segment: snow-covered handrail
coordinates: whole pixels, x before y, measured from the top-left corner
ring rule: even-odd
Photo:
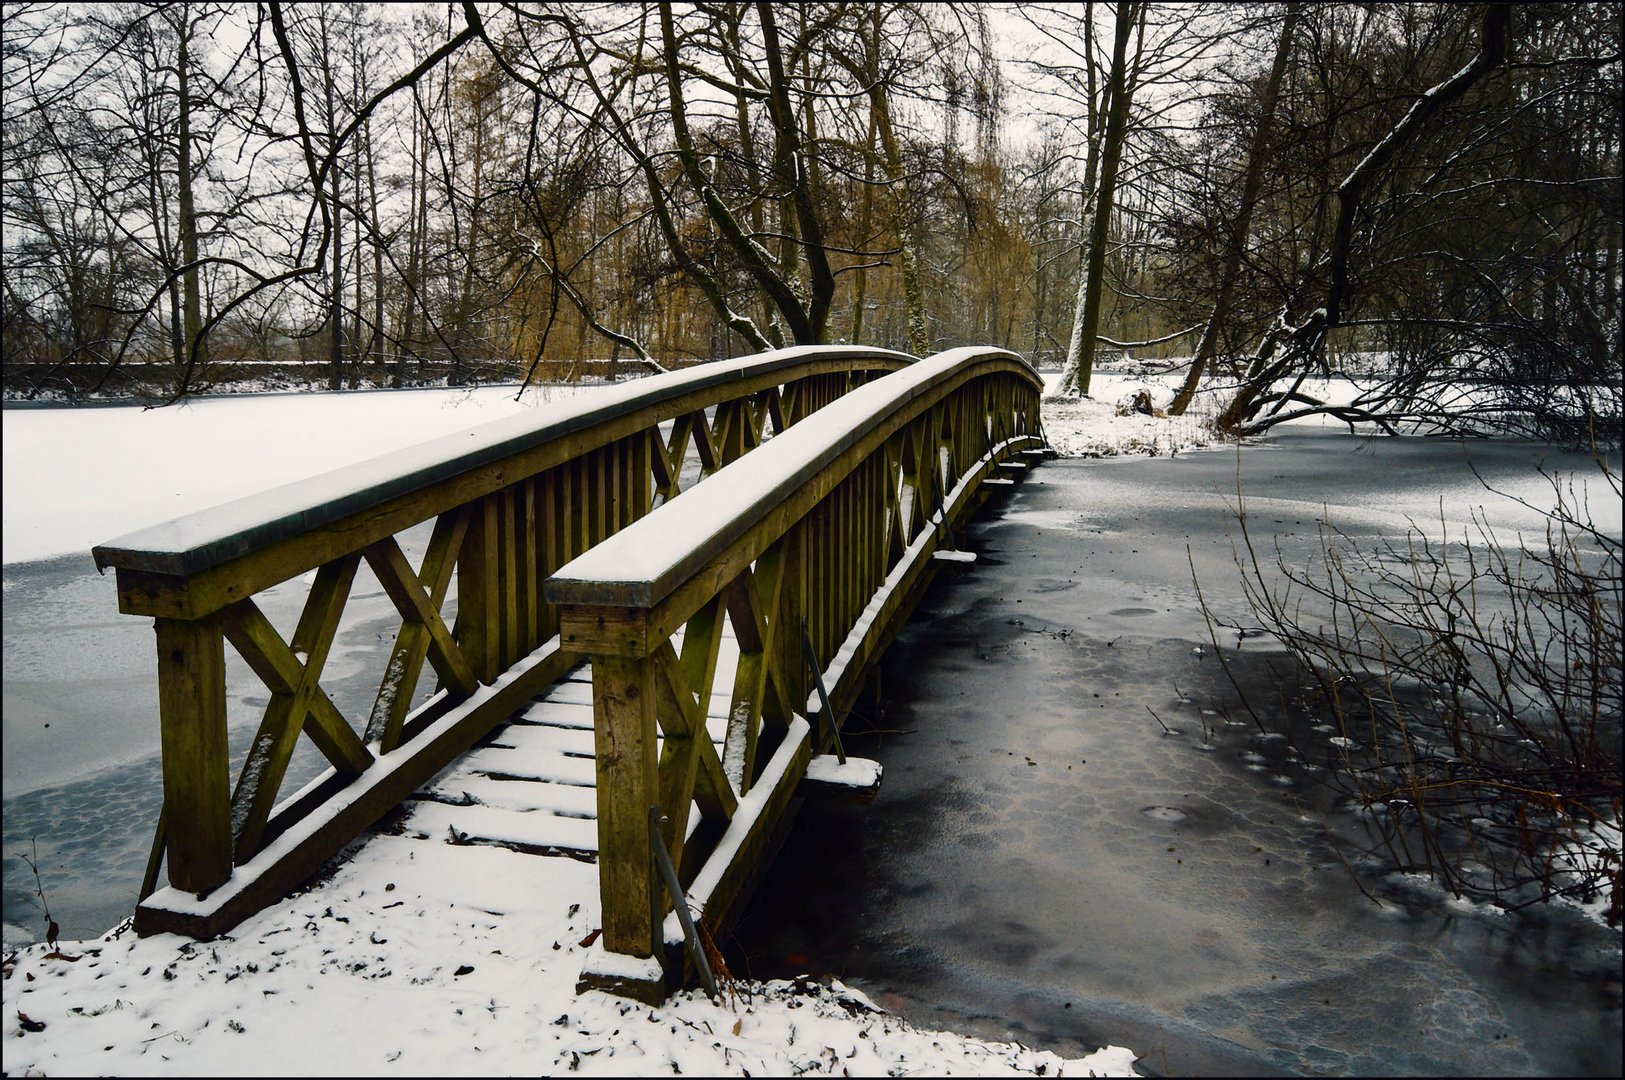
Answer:
[[[623,383],[547,406],[535,415],[521,415],[458,432],[134,532],[95,547],[92,552],[98,571],[108,567],[174,576],[192,575],[261,551],[281,541],[330,527],[350,532],[354,515],[376,512],[397,499],[452,482],[465,484],[470,473],[491,472],[493,483],[505,478],[500,468],[543,447],[576,436],[583,449],[614,440],[619,429],[646,426],[651,413],[662,420],[798,382],[818,374],[890,371],[911,363],[913,358],[890,350],[842,346],[802,346],[711,363]]]
[[[581,984],[656,1001],[681,968],[680,933],[655,915],[670,908],[650,866],[649,807],[658,805],[666,818],[659,838],[686,875],[687,902],[712,919],[723,918],[815,753],[830,743],[857,694],[862,675],[908,616],[964,518],[1006,479],[992,474],[1025,469],[1020,454],[1041,452],[1040,379],[1021,357],[993,348],[952,349],[868,383],[560,569],[546,584],[546,597],[559,606],[561,645],[592,657],[603,937]],[[739,649],[737,671],[714,686],[725,622]],[[803,650],[809,643],[833,709],[821,718]],[[690,828],[691,803],[699,808],[701,828]],[[727,708],[711,708],[714,691]]]
[[[120,609],[155,619],[165,800],[136,922],[137,929],[212,936],[279,897],[578,660],[557,639],[557,612],[542,596],[541,584],[554,570],[713,473],[867,381],[911,365],[913,358],[887,350],[834,346],[793,348],[641,379],[414,447],[135,533],[94,549],[97,566],[117,569]],[[344,717],[319,682],[353,583],[364,561],[401,616],[370,717]],[[229,641],[270,693],[265,715],[234,785],[227,736],[225,643]],[[298,627],[286,642],[256,604],[256,594],[309,573],[311,584]],[[301,734],[309,735],[333,767],[304,791],[281,800],[282,777]],[[419,566],[409,563],[397,536],[431,522],[433,531]],[[435,669],[441,689],[414,711],[411,706],[425,661]],[[439,613],[455,581],[457,613],[454,629]],[[166,856],[170,888],[151,893]]]

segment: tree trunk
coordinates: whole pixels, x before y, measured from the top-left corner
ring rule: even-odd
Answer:
[[[906,304],[909,348],[915,356],[924,357],[931,349],[924,305],[917,240],[913,227],[913,209],[900,148],[891,114],[889,97],[880,76],[880,49],[884,6],[876,4],[872,9],[871,39],[868,43],[870,74],[870,100],[877,132],[884,150],[891,192],[892,223],[899,247],[899,257]]]
[[[1183,415],[1190,405],[1208,362],[1215,350],[1218,334],[1228,318],[1259,192],[1270,133],[1274,120],[1280,87],[1290,54],[1292,37],[1300,8],[1299,3],[1288,3],[1270,74],[1260,102],[1261,112],[1250,146],[1240,209],[1225,255],[1218,294],[1182,385],[1167,410],[1171,416]]]
[[[179,140],[177,157],[179,221],[183,265],[182,280],[184,299],[184,337],[187,347],[187,354],[178,389],[181,393],[185,392],[200,362],[206,360],[202,330],[197,234],[194,204],[191,145],[190,65],[189,61],[190,5],[182,5],[180,13],[178,65]]]
[[[1075,325],[1073,341],[1076,359],[1063,379],[1063,389],[1075,389],[1079,395],[1087,396],[1096,352],[1104,283],[1105,257],[1119,164],[1126,133],[1128,113],[1133,86],[1127,75],[1127,42],[1142,5],[1120,2],[1117,7],[1113,57],[1107,92],[1110,104],[1102,152],[1099,189],[1090,229],[1088,260],[1080,290],[1079,319]]]

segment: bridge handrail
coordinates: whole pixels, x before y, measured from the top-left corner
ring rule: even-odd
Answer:
[[[632,380],[551,405],[536,415],[521,415],[473,427],[129,533],[91,549],[98,571],[107,568],[186,577],[262,551],[283,540],[331,527],[397,499],[508,461],[540,447],[596,428],[602,431],[656,409],[663,419],[751,394],[789,374],[801,379],[816,372],[798,369],[813,365],[837,372],[869,363],[874,371],[894,370],[915,361],[912,356],[885,349],[849,346],[797,346]],[[369,530],[372,540],[387,534],[381,525]],[[313,563],[292,572],[301,574],[319,564]],[[455,502],[429,508],[430,515]]]
[[[1020,452],[1040,450],[1040,378],[1020,356],[996,348],[953,349],[866,384],[714,476],[558,570],[544,588],[559,610],[561,644],[592,657],[603,938],[581,984],[654,1000],[663,995],[662,972],[681,966],[669,953],[673,939],[660,914],[669,909],[650,868],[649,807],[658,806],[665,818],[659,837],[681,869],[689,904],[720,916],[742,885],[738,852],[760,848],[818,747],[829,745],[858,692],[856,677],[897,631],[930,579],[933,556],[989,489],[981,482]],[[817,713],[803,651],[803,627],[834,706],[814,737],[807,719]],[[731,626],[741,654],[732,687],[714,685],[724,619]],[[726,717],[720,758],[706,716]],[[713,692],[728,701],[720,711],[709,708]],[[699,809],[700,827],[690,828],[691,803]]]
[[[758,447],[859,384],[915,362],[904,354],[873,348],[806,346],[717,363],[608,388],[533,415],[499,421],[131,534],[94,550],[97,566],[117,569],[120,610],[155,618],[165,799],[136,921],[140,933],[170,930],[210,937],[276,899],[580,659],[558,644],[556,610],[543,601],[541,583],[551,571],[680,493],[691,457],[707,476]],[[402,619],[370,716],[344,717],[321,685],[321,673],[358,572],[366,564]],[[270,694],[263,719],[233,784],[227,731],[225,645],[228,640]],[[258,593],[315,570],[298,627],[285,642],[256,604]],[[280,791],[293,747],[309,736],[333,767],[291,798]],[[397,535],[433,522],[421,567],[408,562]],[[428,702],[412,710],[413,691],[427,662],[441,686]],[[439,614],[455,582],[457,612],[454,627]],[[162,858],[167,858],[170,888],[154,892]]]

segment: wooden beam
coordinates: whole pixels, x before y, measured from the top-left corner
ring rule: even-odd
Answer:
[[[360,555],[350,555],[320,568],[293,636],[292,649],[296,665],[300,654],[306,657],[295,685],[289,690],[275,690],[244,763],[233,796],[233,827],[235,838],[235,861],[240,864],[259,850],[266,823],[274,806],[291,756],[311,708],[311,703],[360,560]],[[372,757],[357,740],[351,740],[351,753],[334,764],[352,764]]]
[[[411,699],[418,683],[431,638],[427,626],[417,620],[403,620],[368,721],[364,738],[367,742],[378,741],[383,752],[388,753],[399,744],[404,719],[411,707]],[[444,602],[467,521],[467,515],[460,508],[440,515],[436,520],[417,578],[419,583],[428,582],[429,606],[438,611]]]
[[[446,684],[457,694],[466,696],[474,691],[478,683],[473,669],[446,627],[437,608],[423,590],[421,582],[412,571],[397,543],[392,537],[367,547],[364,555],[387,594],[405,620],[423,624],[429,635],[428,658]],[[465,558],[469,547],[465,536],[463,550]]]

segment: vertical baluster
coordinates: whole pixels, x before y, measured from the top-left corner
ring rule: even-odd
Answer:
[[[542,590],[542,582],[564,564],[560,554],[560,539],[559,480],[561,468],[556,466],[538,475],[537,506],[538,517],[537,526],[540,565],[536,590],[538,643],[545,642],[557,634],[557,613],[553,605],[547,602]]]
[[[520,581],[518,593],[520,637],[519,653],[524,656],[532,651],[541,643],[538,637],[538,619],[539,585],[542,576],[539,561],[538,529],[540,525],[538,492],[542,477],[538,475],[523,481],[520,487],[518,507],[519,549],[518,561]]]
[[[605,514],[601,539],[609,537],[620,529],[625,508],[625,495],[623,479],[624,450],[623,441],[619,440],[603,448],[602,482],[605,488]]]
[[[519,571],[518,564],[520,523],[518,519],[518,498],[517,485],[509,485],[497,494],[499,524],[498,533],[499,549],[497,601],[500,646],[497,652],[497,669],[503,672],[522,656],[519,638]]]
[[[628,501],[629,511],[629,523],[640,519],[651,511],[654,493],[653,456],[657,451],[655,443],[660,439],[659,427],[652,427],[644,433],[631,439],[629,443],[629,463],[630,497]]]
[[[807,560],[806,553],[807,518],[790,526],[782,541],[783,548],[780,599],[776,616],[780,623],[774,637],[777,671],[784,680],[784,688],[791,708],[798,713],[804,711],[807,691],[802,657],[801,620],[805,614]]]
[[[592,497],[590,461],[589,455],[581,455],[571,461],[571,501],[568,505],[570,528],[570,557],[577,557],[590,546],[589,534],[592,515]]]
[[[613,499],[613,485],[610,479],[609,458],[613,448],[606,446],[592,452],[589,459],[590,478],[588,486],[591,509],[587,543],[589,547],[601,542],[608,534],[611,517],[610,506]]]
[[[469,523],[458,562],[458,603],[457,624],[461,647],[476,678],[485,683],[493,682],[502,668],[499,662],[500,635],[499,606],[498,498],[488,495],[469,507]]]

